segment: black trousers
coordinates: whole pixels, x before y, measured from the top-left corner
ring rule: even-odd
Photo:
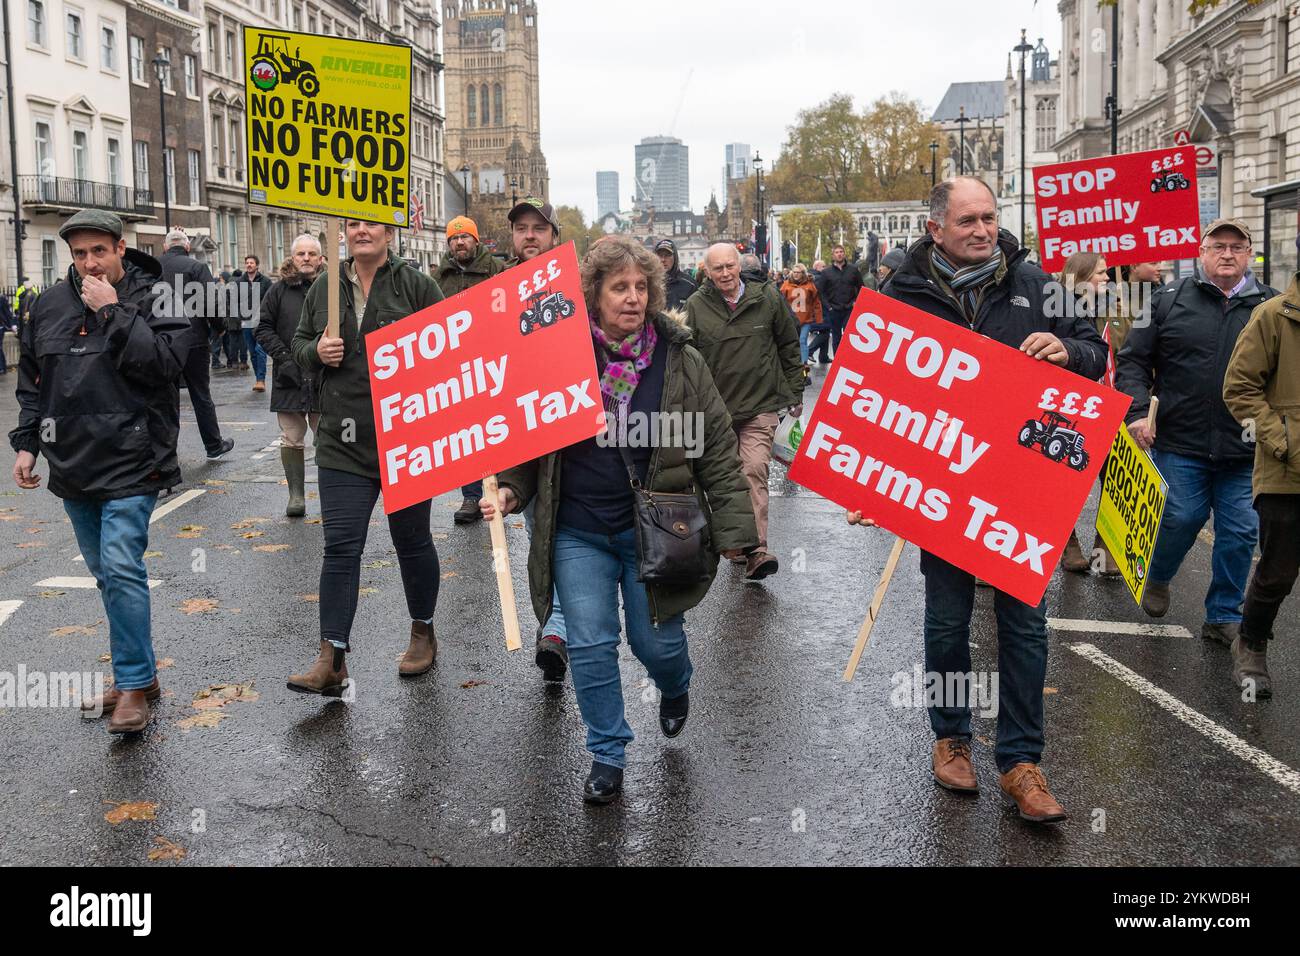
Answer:
[[[210,354],[206,346],[201,345],[190,349],[185,365],[183,374],[202,440],[206,450],[211,453],[219,450],[222,442],[214,404],[211,398],[210,387]]]
[[[320,638],[350,647],[350,633],[357,607],[361,560],[368,532],[370,518],[381,491],[381,481],[322,467],[319,472],[319,490],[324,532],[324,555],[320,578]],[[412,620],[428,620],[434,616],[441,578],[439,560],[430,529],[431,501],[426,501],[388,516],[389,529],[396,550],[409,615]]]
[[[1282,603],[1291,592],[1300,574],[1300,494],[1263,494],[1255,499],[1255,508],[1259,516],[1259,541],[1261,556],[1246,593],[1241,631],[1243,637],[1256,642],[1272,639],[1274,624]]]

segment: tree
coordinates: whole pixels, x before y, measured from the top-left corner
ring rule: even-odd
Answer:
[[[862,120],[854,110],[852,97],[840,93],[812,109],[800,111],[794,125],[787,129],[787,138],[775,170],[765,181],[769,198],[775,202],[847,202],[858,198],[862,190],[866,153],[866,140]]]
[[[896,91],[874,101],[864,119],[864,125],[868,157],[868,195],[875,200],[915,199],[927,195],[930,187],[930,142],[940,141],[943,155],[948,151],[938,128],[925,118],[921,102]],[[939,156],[938,160],[941,164],[944,156]]]

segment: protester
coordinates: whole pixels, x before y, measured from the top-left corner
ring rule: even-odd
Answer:
[[[873,291],[878,291],[879,287],[879,280],[877,276],[876,271],[872,269],[870,259],[866,254],[861,254],[854,264],[858,271],[862,282],[862,286]]]
[[[807,369],[811,364],[809,360],[808,337],[814,325],[820,324],[822,317],[822,306],[816,286],[811,280],[806,267],[800,262],[792,267],[790,279],[782,285],[781,292],[787,301],[799,324],[798,331],[801,364]]]
[[[883,256],[877,271],[878,277],[877,291],[886,292],[885,284],[893,274],[904,263],[906,256],[905,250],[901,247],[895,247]]]
[[[686,300],[696,291],[697,286],[680,268],[678,253],[674,242],[670,239],[662,239],[655,245],[655,250],[664,268],[664,278],[666,289],[666,308],[672,312],[684,308]]]
[[[242,322],[238,299],[240,288],[235,284],[238,277],[230,265],[221,274],[225,307],[225,330],[221,340],[226,359],[225,369],[247,371],[249,367],[247,349],[242,332]]]
[[[1136,441],[1144,448],[1154,448],[1153,458],[1169,488],[1142,601],[1142,608],[1152,617],[1164,617],[1170,605],[1170,585],[1212,511],[1215,525],[1211,583],[1206,596],[1202,637],[1230,647],[1238,636],[1245,590],[1258,532],[1258,519],[1252,507],[1251,474],[1254,451],[1222,399],[1228,357],[1255,308],[1278,293],[1259,283],[1248,269],[1253,244],[1249,228],[1239,221],[1219,219],[1206,230],[1194,274],[1164,287],[1153,295],[1147,314],[1135,323],[1117,360],[1116,387],[1134,399],[1126,419]],[[1154,435],[1146,422],[1152,395],[1159,399]]]
[[[662,265],[642,244],[620,236],[593,247],[582,264],[581,276],[599,368],[608,430],[602,442],[593,438],[502,474],[498,501],[482,500],[484,517],[511,513],[533,502],[536,515],[529,556],[530,589],[538,619],[546,620],[556,591],[568,611],[568,641],[575,693],[587,730],[587,748],[594,760],[583,790],[586,802],[608,803],[621,792],[626,748],[634,736],[625,716],[619,660],[621,594],[628,644],[660,691],[659,722],[664,736],[677,737],[688,719],[691,670],[683,613],[697,605],[710,589],[719,551],[737,553],[755,544],[755,529],[728,414],[702,357],[691,345],[688,330],[664,314],[665,298]],[[651,493],[696,495],[707,518],[709,537],[703,563],[709,573],[693,584],[640,584],[631,470]],[[634,434],[617,423],[656,413],[685,414],[702,420],[702,447],[688,449],[684,440],[653,447],[655,441],[626,445],[617,436]]]
[[[234,440],[222,438],[214,403],[211,397],[208,341],[214,322],[224,326],[214,281],[208,267],[189,256],[191,242],[182,229],[173,229],[165,237],[165,250],[159,259],[165,291],[159,293],[171,296],[171,315],[188,317],[193,335],[191,351],[185,362],[184,379],[208,461],[218,461],[234,448]]]
[[[1286,294],[1271,299],[1257,308],[1238,340],[1225,374],[1223,396],[1228,409],[1243,428],[1251,428],[1256,443],[1252,487],[1259,523],[1260,558],[1246,593],[1240,632],[1232,644],[1233,684],[1261,699],[1273,696],[1267,663],[1267,649],[1281,604],[1292,591],[1300,572],[1300,273],[1295,275]]]
[[[18,330],[13,315],[9,297],[0,297],[0,375],[7,374],[8,370],[7,363],[4,353],[4,339],[7,332]]]
[[[234,300],[238,306],[243,346],[251,358],[255,380],[252,391],[265,392],[266,364],[266,352],[256,343],[255,336],[262,301],[271,289],[272,283],[270,278],[260,273],[260,260],[256,255],[250,254],[244,260],[245,271],[233,280],[236,290]]]
[[[444,254],[435,272],[439,286],[449,298],[503,272],[506,266],[485,247],[481,246],[476,222],[466,216],[458,216],[447,224],[448,252]],[[483,494],[481,482],[474,482],[462,487],[463,503],[453,516],[455,524],[468,524],[480,520],[479,502]]]
[[[111,714],[110,733],[136,733],[149,723],[150,702],[160,697],[150,626],[150,596],[144,559],[151,516],[160,492],[182,481],[176,451],[179,428],[178,382],[194,349],[190,322],[169,307],[155,308],[155,286],[162,274],[157,260],[125,246],[121,218],[103,210],[82,210],[59,228],[73,259],[67,280],[42,293],[21,331],[22,350],[17,391],[20,419],[8,437],[17,455],[12,474],[20,489],[37,489],[36,455],[44,455],[50,467],[50,492],[63,499],[81,554],[100,591],[108,622],[113,687],[102,696],[81,703],[86,714]]]
[[[26,276],[22,276],[14,293],[12,301],[12,316],[16,325],[21,327],[28,315],[38,295],[36,287],[29,285],[30,279]]]
[[[1056,314],[1048,305],[1050,277],[1026,261],[1026,252],[1009,232],[998,228],[997,199],[982,179],[961,176],[938,184],[931,194],[927,235],[913,244],[885,287],[885,294],[904,303],[1095,381],[1105,372],[1105,347],[1087,318]],[[1044,744],[1043,695],[1048,653],[1046,601],[1032,607],[1001,591],[994,592],[994,608],[997,620],[999,692],[995,757],[1002,791],[1026,820],[1046,823],[1064,820],[1066,814],[1049,791],[1039,764]],[[933,777],[940,787],[975,794],[979,788],[971,760],[970,627],[975,587],[974,576],[928,552],[921,553],[921,569],[925,579],[925,670],[943,675],[943,704],[927,708],[937,741],[933,751]],[[850,523],[864,522],[862,514],[850,514]]]
[[[768,475],[779,411],[786,409],[796,417],[802,416],[803,366],[799,360],[798,331],[788,304],[772,284],[742,282],[740,255],[732,244],[718,243],[709,247],[704,261],[711,281],[688,299],[686,324],[695,335],[695,345],[704,357],[728,409],[738,439],[741,464],[747,481],[758,534],[758,545],[745,559],[747,580],[758,581],[778,571],[778,559],[768,551]]]
[[[273,360],[270,410],[276,413],[281,432],[279,441],[282,466],[288,483],[289,499],[285,512],[287,517],[303,517],[306,513],[305,486],[305,443],[308,427],[316,436],[319,424],[318,381],[310,369],[299,366],[290,347],[300,322],[308,290],[323,269],[320,241],[305,233],[294,240],[289,258],[280,267],[279,278],[261,304],[259,323],[255,333],[257,345]]]
[[[847,261],[844,246],[836,244],[832,251],[832,262],[822,271],[817,279],[818,290],[822,300],[823,313],[831,335],[833,351],[838,350],[849,315],[863,285],[861,274],[855,266]]]
[[[343,652],[350,651],[350,636],[358,598],[361,559],[374,506],[382,491],[367,356],[362,344],[365,335],[443,300],[437,282],[392,253],[389,246],[397,231],[393,227],[347,219],[345,234],[349,254],[337,277],[324,270],[309,288],[291,348],[293,360],[307,374],[320,377],[320,420],[315,435],[319,493],[324,531],[324,554],[320,578],[320,645],[318,658],[305,673],[289,676],[289,690],[340,697],[348,678]],[[440,580],[438,555],[430,531],[430,500],[387,515],[388,524],[398,559],[411,626],[409,646],[399,662],[399,674],[406,678],[426,673],[435,663],[437,646],[433,622]],[[332,280],[339,283],[339,338],[326,337],[328,285]]]

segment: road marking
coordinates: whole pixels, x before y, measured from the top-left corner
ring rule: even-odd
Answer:
[[[265,453],[258,453],[250,456],[250,459],[255,461],[264,459],[269,456]]]
[[[49,578],[36,582],[35,586],[40,587],[82,589],[94,589],[98,587],[96,580],[92,577],[60,577]],[[163,583],[159,580],[148,579],[148,585],[151,590]]]
[[[0,601],[0,625],[3,625],[16,610],[23,605],[23,601],[18,600],[12,601]]]
[[[1067,644],[1070,650],[1101,668],[1145,697],[1156,703],[1176,718],[1239,757],[1295,794],[1300,795],[1300,772],[1292,769],[1275,758],[1245,741],[1217,723],[1188,706],[1090,644]]]
[[[189,489],[154,510],[149,522],[150,525],[205,493],[206,489]]]
[[[1131,635],[1136,636],[1192,638],[1192,634],[1188,629],[1177,625],[1162,625],[1139,623],[1049,618],[1047,622],[1049,627],[1055,630],[1068,632]]]

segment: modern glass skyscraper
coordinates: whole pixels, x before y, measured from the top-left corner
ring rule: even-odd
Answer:
[[[678,139],[664,136],[646,137],[635,149],[636,201],[643,206],[653,205],[658,211],[682,211],[690,209],[689,176],[689,148]]]

